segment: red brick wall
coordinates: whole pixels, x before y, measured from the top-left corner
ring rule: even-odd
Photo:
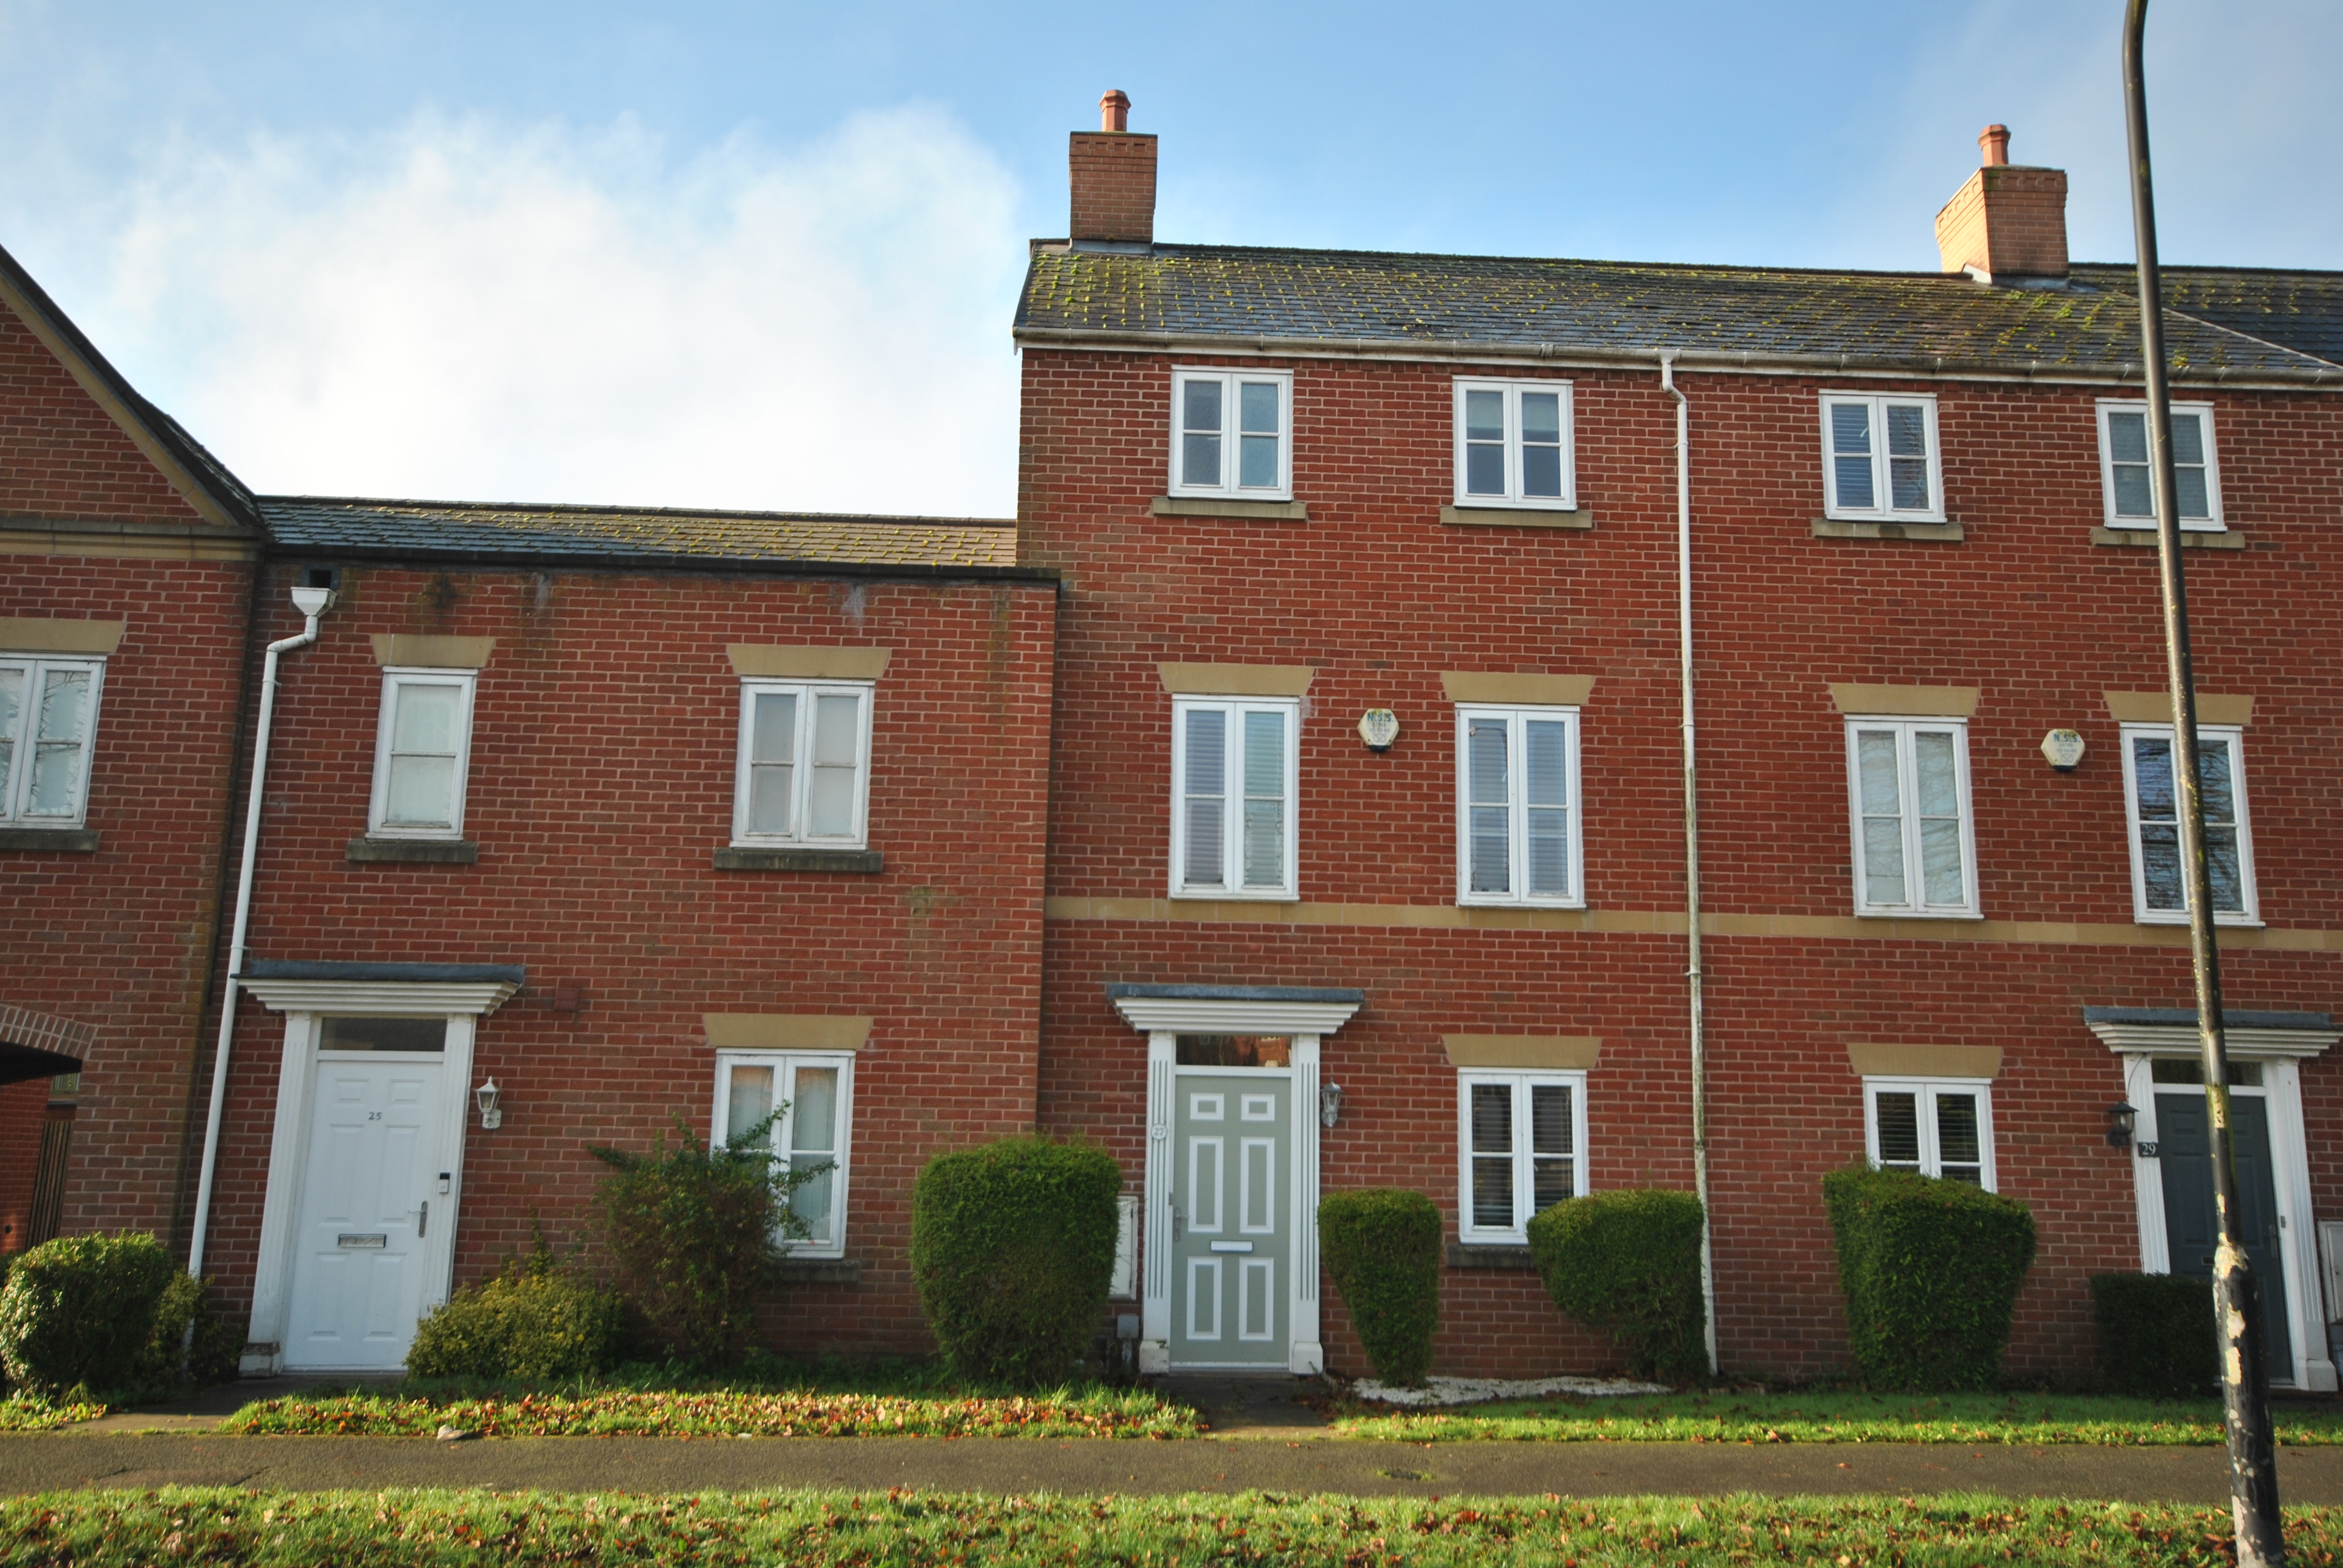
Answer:
[[[199,522],[203,518],[113,420],[80,387],[15,313],[0,303],[0,514],[61,519]]]
[[[769,1327],[789,1350],[918,1349],[926,1340],[905,1260],[910,1179],[935,1151],[1033,1124],[1053,589],[1031,583],[850,583],[707,577],[350,570],[317,647],[286,659],[251,950],[265,959],[525,963],[528,987],[480,1026],[475,1070],[504,1089],[503,1128],[469,1131],[457,1275],[469,1281],[529,1241],[532,1212],[558,1247],[590,1237],[588,1203],[601,1171],[588,1144],[645,1148],[678,1117],[704,1135],[714,1077],[703,1012],[870,1014],[878,1020],[856,1067],[847,1252],[864,1262],[859,1285],[797,1285]],[[710,856],[729,841],[739,695],[726,644],[868,644],[894,649],[875,699],[870,844],[886,858],[883,874],[715,871]],[[346,864],[344,845],[365,832],[380,681],[368,634],[406,630],[497,638],[478,688],[464,834],[480,846],[477,866]],[[249,1299],[283,1023],[247,1003],[239,1030],[213,1250],[232,1298]],[[297,628],[274,588],[267,636]],[[558,987],[580,990],[582,1011],[555,1010]]]
[[[1453,905],[1454,751],[1442,670],[1546,670],[1596,678],[1584,717],[1586,890],[1595,910],[1681,915],[1672,408],[1651,373],[1575,372],[1577,475],[1593,531],[1442,526],[1452,485],[1451,366],[1294,361],[1294,489],[1308,523],[1151,517],[1164,483],[1170,359],[1027,349],[1021,509],[1024,558],[1063,568],[1051,893],[1067,899],[1164,897],[1171,705],[1157,660],[1315,666],[1301,740],[1300,893],[1310,904]],[[2092,390],[1913,383],[1938,395],[1947,510],[1966,533],[1961,544],[1813,538],[1823,504],[1817,394],[1840,381],[1691,374],[1705,898],[1714,913],[1835,921],[1852,914],[1843,729],[1829,682],[1978,686],[1969,740],[1983,910],[1989,920],[2133,926],[2118,745],[2101,690],[2158,689],[2163,670],[2153,552],[2090,545],[2102,512]],[[1844,1340],[1818,1178],[1862,1152],[1862,1106],[1848,1042],[2000,1045],[1995,1106],[2002,1189],[2034,1203],[2043,1235],[2011,1359],[2025,1372],[2071,1374],[2089,1362],[2085,1275],[2138,1263],[2129,1171],[2102,1140],[2119,1064],[2080,1024],[2082,1006],[2186,1004],[2186,951],[2170,946],[1916,940],[1914,930],[1801,934],[1795,925],[1708,944],[1719,1314],[1727,1364],[1810,1376],[1842,1365]],[[1605,1042],[1589,1086],[1594,1183],[1689,1185],[1682,938],[1506,930],[1479,916],[1480,930],[1056,920],[1051,922],[1041,1087],[1045,1121],[1101,1135],[1136,1161],[1143,1042],[1105,1008],[1103,983],[1134,979],[1363,986],[1368,1007],[1326,1044],[1327,1073],[1353,1091],[1326,1147],[1325,1183],[1419,1185],[1453,1211],[1454,1086],[1437,1043],[1442,1032],[1594,1033]],[[2224,504],[2248,548],[2188,553],[2200,688],[2257,697],[2244,750],[2264,920],[2303,947],[2230,953],[2231,1006],[2338,1011],[2332,931],[2343,924],[2332,767],[2342,646],[2316,633],[2338,563],[2330,498],[2343,485],[2343,420],[2318,397],[2216,392]],[[1602,1353],[1556,1326],[1525,1335],[1480,1278],[1450,1276],[1447,1368],[1593,1367]],[[2317,1202],[2343,1201],[2333,1141],[2343,1081],[2322,1059],[2304,1070]],[[2092,748],[2074,774],[2053,774],[2035,749],[2045,729],[2070,725]],[[1394,708],[1403,733],[1387,754],[1367,752],[1351,727],[1367,706]]]
[[[1070,135],[1071,236],[1079,240],[1145,242],[1152,240],[1156,193],[1157,138],[1154,135],[1076,132]]]

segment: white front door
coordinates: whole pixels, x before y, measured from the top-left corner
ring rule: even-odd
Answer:
[[[425,1299],[427,1243],[430,1225],[453,1223],[452,1203],[439,1191],[443,1058],[415,1053],[320,1051],[317,1064],[306,1167],[301,1172],[284,1364],[289,1370],[392,1370],[404,1363]]]

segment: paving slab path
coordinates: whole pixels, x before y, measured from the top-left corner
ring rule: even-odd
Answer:
[[[2227,1499],[2226,1456],[2220,1448],[1987,1447],[1945,1444],[1726,1444],[1501,1442],[1418,1444],[1330,1440],[1302,1429],[1254,1428],[1248,1435],[1174,1442],[891,1437],[827,1439],[519,1438],[442,1442],[413,1438],[214,1436],[166,1430],[0,1435],[0,1494],[95,1487],[148,1489],[174,1483],[297,1491],[422,1487],[652,1493],[794,1487],[970,1491],[994,1493],[1151,1494],[1258,1491],[1355,1495],[1900,1494],[1985,1490],[2000,1495],[2219,1504]],[[2278,1478],[2288,1503],[2343,1504],[2343,1447],[2282,1450]]]

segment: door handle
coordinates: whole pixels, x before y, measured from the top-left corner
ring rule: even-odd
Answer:
[[[1183,1221],[1181,1210],[1177,1203],[1173,1202],[1170,1207],[1172,1238],[1176,1243],[1182,1237],[1183,1227]]]
[[[428,1213],[429,1205],[427,1200],[422,1202],[417,1235],[419,1240],[427,1233]]]

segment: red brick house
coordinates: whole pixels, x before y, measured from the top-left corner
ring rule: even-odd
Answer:
[[[1101,1140],[1131,1175],[1121,1294],[1149,1367],[1361,1368],[1312,1229],[1319,1191],[1393,1183],[1429,1191],[1451,1219],[1441,1370],[1509,1374],[1600,1368],[1610,1352],[1555,1313],[1526,1266],[1523,1222],[1560,1195],[1694,1180],[1678,599],[1679,501],[1689,498],[1708,1127],[1719,1356],[1728,1369],[1815,1377],[1845,1361],[1818,1179],[1861,1158],[1978,1181],[2032,1203],[2042,1232],[2011,1364],[2056,1377],[2089,1362],[2089,1273],[2202,1266],[2201,1095],[2189,1085],[2187,937],[2174,892],[2155,569],[2141,505],[2137,309],[2127,269],[2068,264],[2060,174],[1990,161],[1938,218],[1942,273],[1884,274],[1301,251],[1156,243],[1153,138],[1129,133],[1112,95],[1107,129],[1072,138],[1072,238],[1036,242],[1014,327],[1025,370],[1016,523],[253,498],[119,381],[11,265],[0,336],[0,671],[103,667],[82,820],[0,825],[15,952],[0,1035],[84,1070],[60,1223],[202,1233],[204,1269],[251,1319],[251,1368],[396,1365],[417,1311],[530,1237],[582,1233],[597,1144],[741,1126],[786,1098],[783,1148],[834,1163],[776,1341],[797,1349],[917,1348],[923,1337],[904,1259],[910,1177],[932,1151],[1023,1125]],[[2343,928],[2327,762],[2339,733],[2335,639],[2318,631],[2343,478],[2343,275],[2181,267],[2168,280],[2197,666],[2223,810],[2216,833],[2246,1181],[2272,1290],[2272,1375],[2332,1389],[2323,1214],[2343,1215],[2333,999]],[[265,648],[304,634],[294,588],[332,594],[311,645],[282,648],[209,1205],[199,1195]],[[21,1199],[33,1089],[0,1118],[0,1211]]]

